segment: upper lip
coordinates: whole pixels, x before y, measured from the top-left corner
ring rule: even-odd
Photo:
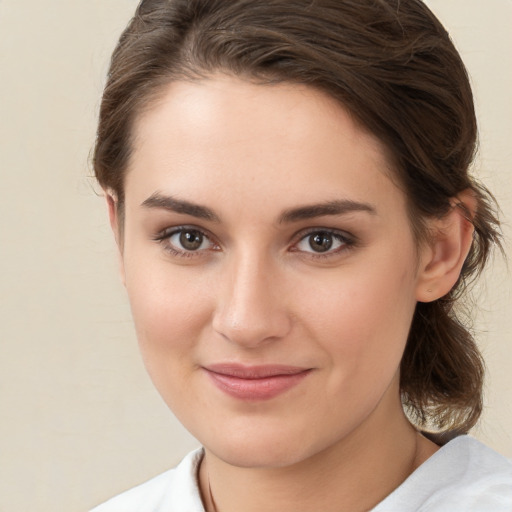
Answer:
[[[221,363],[217,364],[213,364],[203,367],[208,371],[222,375],[243,379],[259,379],[280,376],[285,376],[298,374],[310,370],[309,368],[278,364],[260,365],[247,365],[235,363]]]

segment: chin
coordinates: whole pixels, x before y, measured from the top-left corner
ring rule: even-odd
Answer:
[[[291,448],[280,446],[279,447],[266,445],[262,446],[258,443],[248,443],[240,446],[232,444],[214,449],[210,450],[213,454],[227,464],[241,468],[278,468],[291,466],[299,462],[305,458],[303,453],[296,447]]]
[[[280,468],[294,465],[307,459],[328,446],[317,446],[319,442],[313,443],[309,442],[306,434],[290,429],[274,429],[255,425],[254,428],[238,429],[225,434],[219,440],[212,437],[204,439],[203,446],[217,458],[230,465],[242,468]]]

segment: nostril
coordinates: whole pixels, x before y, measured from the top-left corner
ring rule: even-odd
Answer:
[[[265,311],[262,309],[258,312],[253,309],[249,311],[237,308],[230,311],[218,312],[215,316],[212,323],[214,330],[224,338],[229,341],[247,347],[255,347],[261,344],[279,340],[288,334],[290,330],[291,324],[290,320],[286,312],[275,308],[271,311]]]

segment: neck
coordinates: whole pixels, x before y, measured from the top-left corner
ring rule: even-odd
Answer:
[[[374,507],[396,488],[422,463],[437,450],[437,446],[420,435],[405,418],[398,402],[399,413],[394,416],[394,420],[383,423],[377,410],[354,432],[327,449],[291,466],[274,468],[240,468],[224,462],[207,449],[199,474],[199,482],[207,512],[254,512],[264,510],[277,510],[281,512],[321,510],[325,512],[337,512],[341,510],[366,511]]]

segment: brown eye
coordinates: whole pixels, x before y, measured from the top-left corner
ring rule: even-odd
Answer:
[[[159,235],[156,239],[163,247],[174,255],[190,256],[194,254],[200,255],[205,251],[214,250],[218,250],[218,246],[204,233],[201,230],[190,227],[181,227],[177,228],[170,228]]]
[[[294,251],[299,251],[303,253],[308,253],[313,256],[316,255],[326,255],[324,256],[334,255],[354,245],[353,238],[343,232],[326,230],[314,230],[304,235],[293,248]]]
[[[333,245],[333,237],[332,233],[324,232],[320,232],[309,235],[308,239],[310,248],[315,252],[325,252],[331,249]]]
[[[203,244],[204,240],[204,235],[200,231],[194,230],[182,230],[179,234],[179,243],[184,250],[191,251],[195,251],[201,248]]]

